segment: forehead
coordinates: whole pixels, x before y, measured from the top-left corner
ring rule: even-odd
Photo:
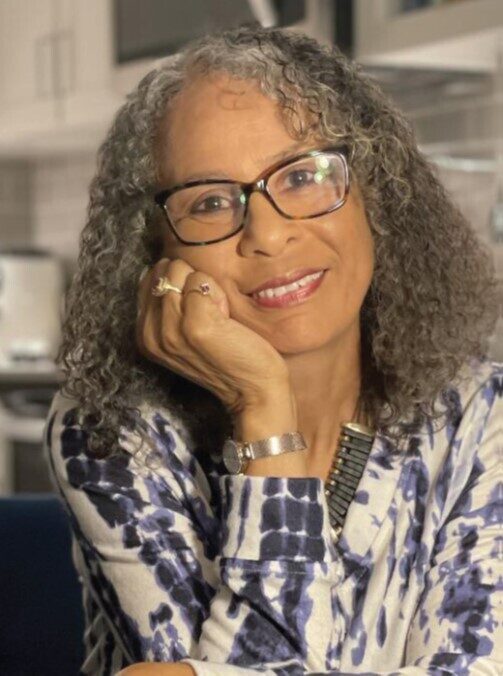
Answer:
[[[281,109],[276,101],[262,93],[257,83],[252,80],[237,79],[221,73],[214,73],[208,76],[193,78],[174,99],[160,126],[158,154],[162,179],[169,182],[185,181],[193,173],[207,174],[216,173],[229,175],[237,179],[248,180],[264,169],[269,158],[299,143],[287,128],[281,114]],[[301,145],[305,147],[312,146],[315,135],[311,133]]]

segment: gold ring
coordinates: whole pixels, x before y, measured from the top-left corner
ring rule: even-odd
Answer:
[[[175,286],[171,284],[167,278],[162,276],[157,279],[156,285],[150,290],[154,296],[161,296],[170,291],[174,291],[179,294],[182,294],[182,290]]]
[[[201,294],[202,295],[208,295],[210,292],[210,285],[206,282],[204,282],[199,284],[197,288],[191,289],[188,290],[185,295],[186,295],[191,292],[197,292]]]

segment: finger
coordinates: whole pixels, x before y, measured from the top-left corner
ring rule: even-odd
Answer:
[[[162,259],[149,269],[140,281],[138,295],[138,309],[136,329],[137,333],[137,342],[141,348],[146,348],[149,356],[153,356],[158,351],[153,349],[161,346],[160,323],[161,309],[160,298],[153,295],[152,290],[156,283],[159,277],[164,275],[169,261],[168,259]]]
[[[169,314],[169,322],[173,334],[173,324],[179,323],[179,314],[175,305],[168,308],[168,313],[165,312],[160,302],[161,298],[153,295],[152,290],[160,276],[168,277],[168,268],[169,259],[163,259],[151,268],[144,270],[140,278],[139,291],[139,308],[137,324],[137,342],[141,348],[141,352],[149,359],[199,384],[200,380],[197,373],[182,355],[177,352],[180,348],[187,350],[188,348],[183,338],[177,340],[173,350],[167,350],[165,338],[162,332],[162,318],[164,314]]]
[[[136,342],[139,347],[141,344],[141,338],[145,317],[147,311],[148,295],[151,284],[152,274],[152,268],[146,266],[142,271],[138,282],[137,299],[137,309],[135,330],[136,332]]]
[[[214,342],[222,339],[222,324],[228,323],[229,317],[228,312],[223,311],[220,305],[223,301],[227,304],[226,296],[215,281],[205,273],[195,272],[189,276],[185,285],[182,300],[182,314],[180,326],[182,333],[187,341],[201,357],[209,351],[209,355],[213,350]],[[202,283],[209,285],[210,294],[202,294],[199,288]]]
[[[178,350],[187,351],[188,347],[181,331],[182,305],[182,294],[170,289],[161,296],[154,297],[153,304],[157,310],[152,315],[152,321],[155,322],[158,335],[159,344],[169,352]],[[172,260],[165,258],[159,261],[153,283],[160,277],[166,277],[172,285],[183,291],[186,279],[195,270],[190,265],[181,259]]]
[[[162,273],[169,259],[163,259],[152,266],[145,266],[141,272],[138,283],[137,304],[137,319],[141,316],[142,312],[144,313],[152,297],[152,289],[156,282],[156,280]]]
[[[164,299],[161,304],[170,303],[182,312],[183,299],[185,292],[189,289],[197,288],[201,282],[208,282],[210,286],[210,291],[209,295],[214,303],[221,309],[225,316],[229,316],[229,308],[227,296],[216,280],[207,273],[196,270],[185,261],[181,259],[177,259],[171,260],[167,258],[163,258],[158,262],[154,276],[154,285],[156,276],[164,276],[175,286],[183,291],[181,295],[174,291],[170,291],[160,297]],[[191,281],[188,287],[189,277]],[[196,281],[194,285],[194,278]]]
[[[195,271],[187,276],[184,287],[181,301],[182,309],[186,309],[189,302],[191,308],[204,307],[198,303],[192,303],[192,299],[188,299],[193,295],[203,295],[207,301],[208,297],[219,310],[222,316],[228,319],[230,315],[227,295],[223,289],[213,277],[201,271]],[[202,284],[209,286],[209,293],[202,294],[200,286]]]

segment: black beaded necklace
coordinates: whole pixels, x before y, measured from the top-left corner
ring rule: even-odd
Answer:
[[[375,432],[371,427],[358,422],[349,422],[341,425],[341,431],[337,448],[328,477],[325,483],[325,491],[329,512],[332,537],[336,543],[341,534],[348,509],[353,499],[366,464],[374,440]],[[357,418],[361,403],[359,398],[353,418]]]

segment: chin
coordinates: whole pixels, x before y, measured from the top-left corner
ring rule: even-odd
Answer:
[[[313,351],[318,350],[333,342],[337,342],[337,336],[333,335],[327,336],[320,334],[313,334],[311,329],[311,335],[307,336],[295,335],[289,335],[281,336],[275,335],[273,340],[268,340],[279,353],[283,355],[289,355],[300,354]]]

